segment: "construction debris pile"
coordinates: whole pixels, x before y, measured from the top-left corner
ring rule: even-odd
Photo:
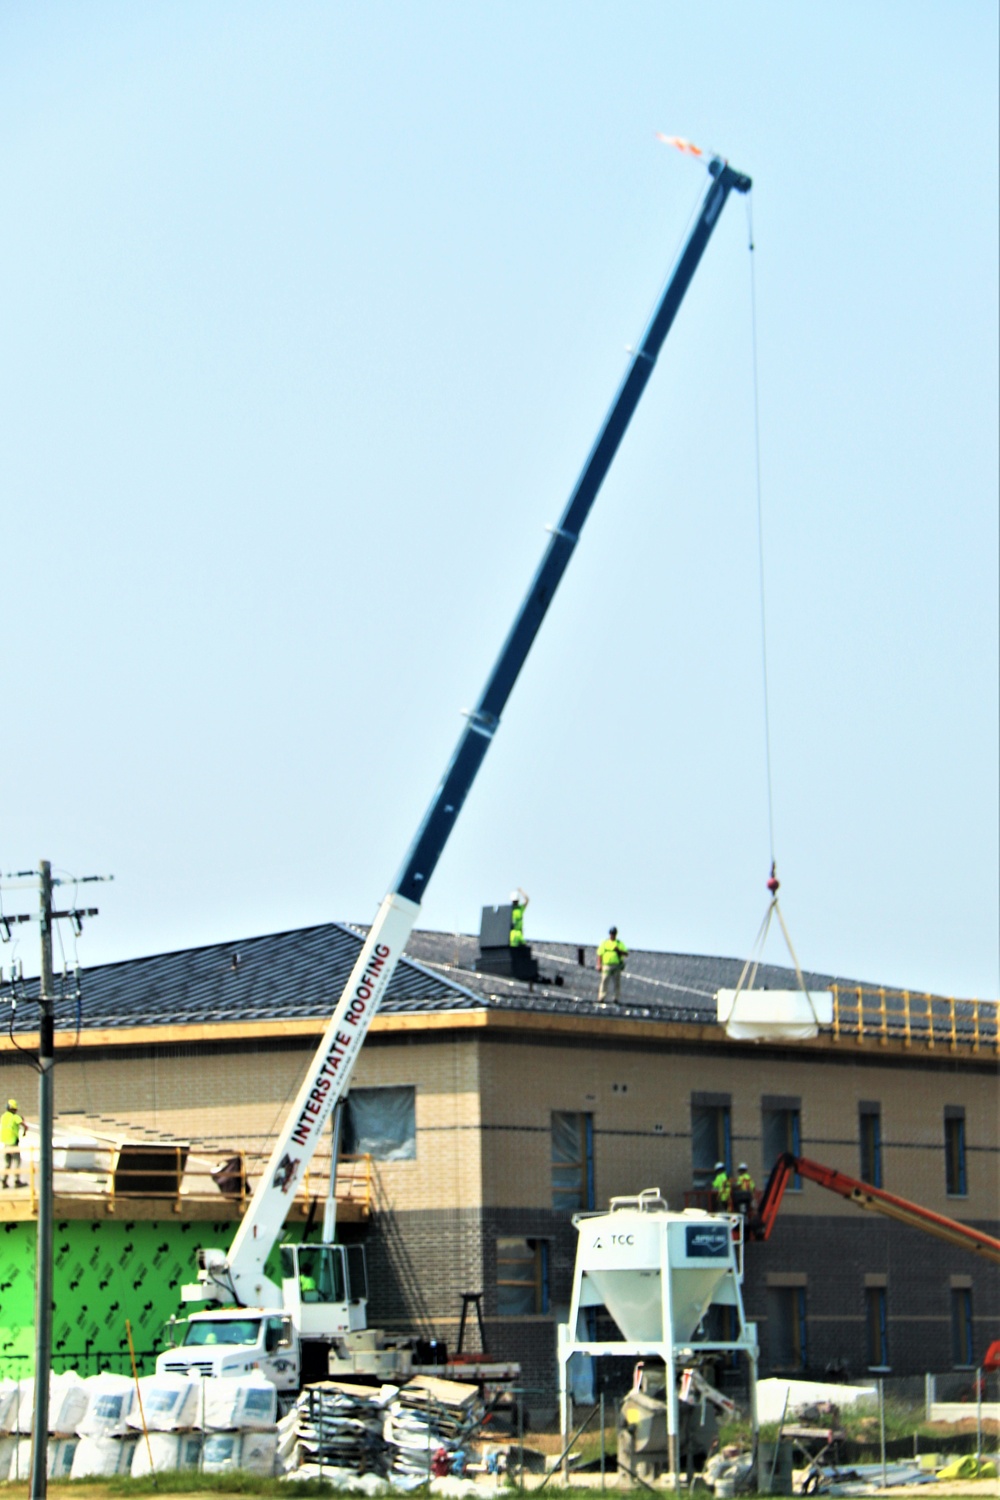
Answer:
[[[367,1474],[404,1489],[426,1484],[429,1479],[465,1474],[468,1442],[481,1426],[486,1410],[476,1385],[418,1376],[402,1387],[383,1385],[380,1389],[336,1381],[310,1387],[301,1394],[292,1412],[280,1423],[279,1453],[285,1472],[294,1471],[297,1478],[324,1477],[339,1483]]]
[[[257,1372],[243,1378],[203,1379],[163,1375],[145,1376],[138,1381],[107,1373],[83,1379],[73,1371],[50,1377],[47,1470],[50,1478],[83,1478],[189,1469],[218,1473],[235,1470],[270,1476],[277,1470],[276,1388]],[[35,1381],[0,1380],[0,1481],[23,1479],[30,1474]]]

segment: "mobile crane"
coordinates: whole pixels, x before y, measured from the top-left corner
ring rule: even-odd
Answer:
[[[974,1228],[805,1157],[784,1153],[775,1163],[756,1210],[747,1217],[746,1234],[747,1240],[766,1240],[770,1238],[787,1185],[793,1176],[800,1176],[851,1201],[861,1208],[873,1211],[914,1227],[1000,1265],[1000,1241]]]
[[[367,1286],[363,1250],[334,1244],[282,1246],[282,1286],[265,1275],[265,1263],[281,1233],[291,1203],[334,1106],[345,1096],[356,1060],[420,910],[423,895],[500,722],[501,715],[649,379],[654,365],[730,193],[748,193],[752,181],[716,156],[707,164],[710,177],[694,222],[638,348],[634,350],[621,383],[494,666],[390,890],[383,901],[230,1248],[198,1251],[198,1281],[182,1288],[182,1300],[230,1304],[230,1311],[197,1311],[188,1318],[184,1344],[159,1356],[158,1368],[237,1374],[258,1366],[282,1390],[294,1390],[301,1381],[325,1375],[328,1352],[366,1329]]]

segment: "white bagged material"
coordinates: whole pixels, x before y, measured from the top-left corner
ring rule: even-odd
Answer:
[[[155,1374],[139,1378],[140,1407],[138,1398],[126,1417],[129,1427],[141,1430],[144,1416],[146,1427],[151,1431],[170,1432],[198,1426],[200,1412],[200,1378],[174,1374]]]
[[[24,1481],[30,1478],[32,1441],[30,1436],[0,1438],[0,1479],[7,1481]],[[54,1479],[66,1479],[70,1477],[78,1439],[74,1438],[49,1438],[47,1445],[46,1464],[48,1477]]]
[[[76,1431],[81,1437],[122,1436],[128,1432],[128,1417],[135,1401],[135,1386],[130,1378],[109,1373],[102,1373],[85,1380],[84,1384],[88,1399],[85,1413],[77,1425]]]
[[[0,1434],[10,1434],[16,1430],[19,1399],[19,1386],[15,1381],[8,1379],[0,1380]]]
[[[47,1474],[50,1479],[65,1480],[71,1478],[73,1462],[80,1439],[74,1438],[49,1439],[47,1447]]]
[[[244,1431],[241,1435],[239,1466],[242,1472],[269,1477],[273,1476],[277,1470],[278,1429],[269,1432],[259,1431]]]
[[[203,1404],[199,1403],[197,1424],[210,1431],[229,1431],[242,1429],[269,1430],[275,1425],[277,1410],[277,1388],[257,1371],[245,1376],[212,1378],[205,1381]]]
[[[133,1477],[144,1477],[153,1472],[161,1472],[198,1469],[200,1463],[203,1439],[200,1433],[186,1432],[182,1433],[150,1431],[148,1447],[144,1436],[138,1438],[132,1460],[131,1473]]]
[[[73,1479],[130,1473],[137,1439],[135,1435],[124,1437],[80,1437],[73,1461],[71,1475]]]
[[[84,1382],[75,1371],[67,1371],[62,1374],[53,1374],[50,1378],[48,1420],[49,1435],[73,1436],[86,1411],[88,1399]],[[35,1386],[34,1378],[22,1382],[16,1429],[22,1434],[30,1434],[32,1430]]]
[[[5,1435],[0,1438],[0,1484],[12,1478],[21,1476],[15,1474],[14,1466],[18,1440],[15,1436]]]
[[[206,1473],[216,1473],[239,1470],[240,1466],[242,1433],[236,1432],[209,1432],[204,1436],[202,1452],[202,1471]]]

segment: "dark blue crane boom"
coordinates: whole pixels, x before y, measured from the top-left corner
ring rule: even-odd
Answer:
[[[245,1305],[281,1306],[281,1293],[262,1271],[333,1106],[345,1095],[357,1055],[417,917],[424,892],[498,726],[500,717],[580,536],[584,524],[643,393],[661,349],[730,192],[748,193],[752,181],[717,157],[707,166],[711,177],[695,221],[640,344],[631,361],[501,651],[391,889],[384,900],[226,1258],[216,1251],[203,1252],[199,1283],[189,1290],[195,1297],[237,1301]]]

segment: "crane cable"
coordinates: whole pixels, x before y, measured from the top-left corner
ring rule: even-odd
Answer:
[[[743,988],[753,989],[772,918],[776,916],[792,961],[799,987],[805,995],[816,1025],[819,1020],[778,901],[779,880],[776,873],[767,648],[760,425],[759,381],[755,264],[755,247],[752,210],[752,191],[746,195],[746,203],[750,276],[751,330],[757,520],[760,629],[768,824],[770,859],[770,874],[766,883],[771,898],[750,954],[743,967],[733,998],[733,1014]]]

